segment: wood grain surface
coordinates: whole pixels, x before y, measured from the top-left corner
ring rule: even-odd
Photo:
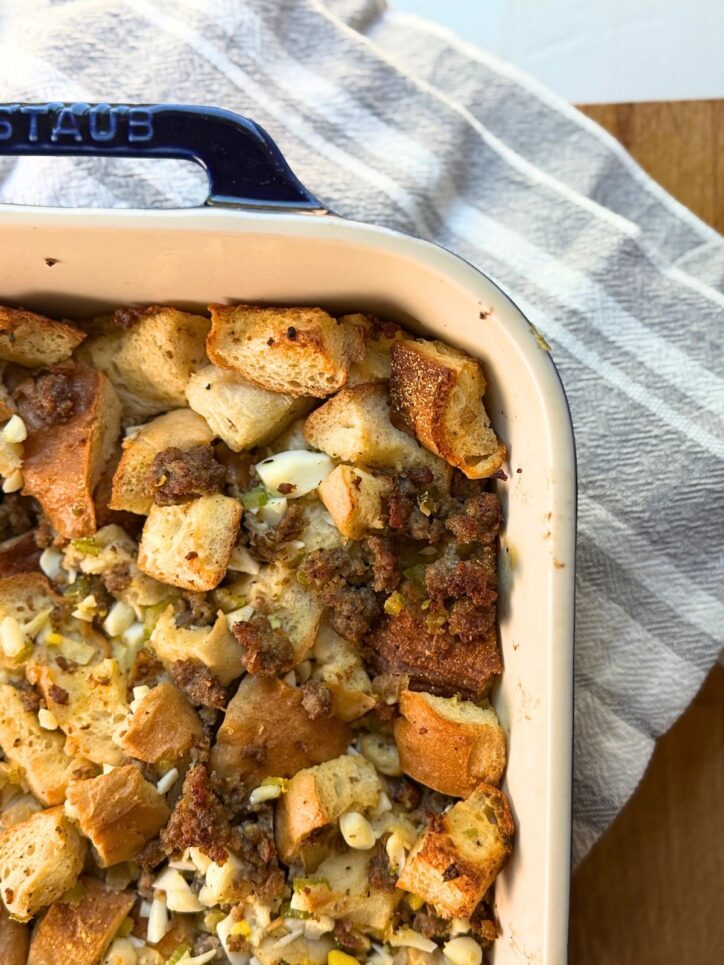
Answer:
[[[651,764],[632,799],[575,872],[571,884],[570,965],[714,965],[724,961],[724,667],[716,666],[687,712],[658,743]],[[681,201],[720,231],[724,226],[724,138],[724,101],[599,105],[581,108],[616,136],[648,172]]]
[[[724,100],[691,101],[583,106],[581,110],[608,130],[625,146],[647,172],[680,201],[719,231],[724,231]]]

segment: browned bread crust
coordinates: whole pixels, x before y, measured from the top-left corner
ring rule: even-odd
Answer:
[[[30,368],[54,364],[67,360],[75,349],[85,338],[85,332],[69,322],[52,320],[44,316],[25,310],[0,306],[0,360],[11,362]]]
[[[77,782],[68,788],[66,810],[71,817],[77,821],[84,835],[88,837],[95,848],[100,866],[105,867],[135,858],[148,841],[156,835],[167,822],[170,812],[163,798],[152,784],[145,780],[135,765],[125,765],[93,778]]]
[[[399,706],[401,715],[394,723],[394,734],[403,771],[419,782],[440,792],[455,797],[467,797],[479,783],[498,784],[502,776],[506,760],[505,734],[490,704],[481,708],[470,701],[438,697],[424,693],[407,690],[402,693]]]
[[[481,784],[469,798],[459,802],[444,814],[435,816],[414,846],[397,882],[397,887],[412,892],[429,902],[441,916],[448,919],[469,917],[485,894],[510,854],[514,825],[507,798],[498,788]]]
[[[294,396],[312,396],[323,398],[338,390],[346,383],[350,364],[364,357],[364,338],[359,328],[339,322],[321,308],[292,307],[276,308],[240,304],[235,306],[211,305],[212,328],[207,340],[207,353],[216,366],[237,370],[247,379],[268,390]]]
[[[205,733],[200,718],[180,689],[167,681],[162,681],[140,700],[125,730],[121,732],[120,740],[121,748],[127,756],[149,763],[168,762],[168,766],[186,757],[195,748],[202,749],[206,742]]]
[[[27,427],[28,435],[24,444],[23,479],[23,494],[37,498],[57,534],[68,539],[92,535],[97,528],[93,492],[110,457],[120,429],[121,407],[112,385],[102,373],[85,365],[67,364],[54,370],[67,384],[70,415],[65,421],[48,425],[47,416],[31,398],[21,398],[18,403],[19,412]]]
[[[485,636],[467,644],[445,630],[433,632],[427,627],[425,612],[405,606],[399,614],[385,617],[378,628],[368,637],[367,644],[371,650],[371,660],[378,672],[408,675],[413,688],[445,696],[460,694],[477,699],[487,696],[493,683],[502,670],[502,661],[494,626]]]
[[[229,703],[211,755],[211,767],[223,782],[230,785],[241,783],[250,791],[266,777],[289,778],[301,770],[338,756],[343,753],[352,736],[348,727],[336,717],[322,717],[312,720],[302,705],[303,693],[301,689],[293,687],[276,678],[263,678],[249,674],[241,683],[236,694]]]
[[[485,390],[485,381],[480,362],[464,353],[440,342],[420,339],[394,343],[391,350],[390,394],[393,422],[413,434],[428,449],[459,469],[469,478],[486,478],[501,468],[507,451],[493,431],[482,401]]]
[[[133,905],[135,896],[127,892],[119,892],[108,889],[97,879],[83,878],[80,883],[83,892],[78,901],[56,902],[39,923],[34,933],[27,965],[97,965]]]

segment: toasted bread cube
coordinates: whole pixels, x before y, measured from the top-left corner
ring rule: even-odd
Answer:
[[[186,406],[185,388],[191,374],[206,362],[205,341],[210,325],[208,318],[161,306],[150,306],[135,313],[137,320],[126,330],[108,333],[89,339],[83,347],[81,355],[98,369],[106,374],[116,388],[127,414],[134,418],[143,418]]]
[[[0,361],[0,421],[4,421],[10,419],[12,415],[17,412],[17,408],[9,390],[4,381],[5,371],[8,365],[4,362]],[[1,468],[0,473],[6,474]],[[0,335],[0,340],[2,340],[2,335]]]
[[[379,779],[373,765],[361,756],[343,755],[324,763],[297,772],[289,782],[286,794],[278,801],[275,821],[277,846],[282,859],[286,864],[298,854],[305,841],[312,832],[335,822],[343,812],[350,810],[364,811],[377,803],[381,789]]]
[[[27,925],[13,920],[3,905],[0,905],[0,961],[7,965],[27,965],[27,961],[30,933]]]
[[[376,705],[376,699],[372,693],[371,682],[356,648],[348,641],[342,638],[325,619],[320,626],[314,646],[313,654],[317,667],[313,677],[323,682],[331,693],[334,714],[342,720],[351,721],[361,717]]]
[[[112,770],[105,774],[75,783],[68,788],[65,808],[67,816],[77,822],[84,835],[89,838],[96,851],[100,867],[108,867],[119,862],[134,859],[150,839],[155,837],[168,820],[170,812],[163,797],[152,784],[145,780],[136,766],[129,764]]]
[[[425,447],[459,469],[469,478],[484,478],[490,476],[500,468],[506,456],[506,450],[492,429],[482,401],[486,385],[480,362],[463,352],[437,341],[427,340],[410,340],[393,345],[390,390],[393,418],[397,424],[412,432]]]
[[[189,406],[205,419],[214,434],[222,439],[232,450],[237,452],[265,444],[284,430],[296,419],[310,410],[312,400],[266,389],[242,377],[239,373],[208,365],[192,375],[186,387],[186,394]]]
[[[0,579],[9,576],[30,573],[37,571],[42,550],[38,547],[35,541],[35,532],[31,530],[23,534],[4,541],[0,544]]]
[[[428,624],[426,612],[408,602],[398,613],[385,615],[382,621],[367,636],[365,641],[372,665],[378,674],[388,673],[408,676],[413,687],[444,696],[463,695],[477,700],[486,697],[503,669],[499,643],[494,625],[470,645],[444,629]]]
[[[36,813],[43,810],[43,806],[31,793],[26,794],[18,794],[11,797],[7,804],[3,806],[0,815],[0,830],[2,830],[23,822]]]
[[[67,600],[56,592],[46,577],[38,571],[33,573],[11,574],[0,578],[0,620],[6,616],[12,616],[21,623],[28,622],[39,612],[47,608],[67,607]]]
[[[469,917],[494,881],[510,854],[514,825],[508,802],[503,792],[492,786],[481,784],[467,799],[457,803],[447,812],[433,820],[414,845],[398,879],[397,887],[418,895],[435,908],[438,914],[447,919]],[[453,877],[449,874],[452,867],[459,873]]]
[[[155,455],[168,448],[174,447],[184,450],[213,442],[214,434],[204,418],[187,408],[172,411],[158,417],[142,427],[137,433],[124,441],[122,455],[113,476],[111,497],[108,505],[112,509],[147,515],[153,503],[154,487],[150,471]]]
[[[238,371],[247,379],[269,390],[296,396],[326,397],[343,386],[347,379],[350,364],[364,356],[363,336],[358,327],[341,323],[320,308],[275,308],[245,305],[225,306],[210,306],[212,327],[207,344],[208,355],[217,366]]]
[[[205,734],[200,718],[181,690],[170,682],[162,681],[150,690],[139,702],[125,729],[121,731],[120,745],[126,755],[148,763],[157,764],[164,762],[171,764],[188,756],[192,748],[202,748],[206,741]]]
[[[303,519],[298,539],[305,544],[303,548],[306,555],[318,549],[331,549],[347,545],[347,540],[339,531],[330,513],[316,496],[306,498],[298,504],[303,508]]]
[[[383,509],[383,501],[392,488],[392,481],[387,476],[375,476],[363,470],[351,466],[339,465],[333,471],[319,486],[319,497],[329,512],[341,534],[349,539],[360,539],[370,530],[384,528]]]
[[[333,853],[318,866],[312,879],[302,879],[296,887],[296,892],[305,910],[316,917],[323,915],[348,920],[354,927],[375,937],[381,938],[390,925],[395,910],[403,896],[400,891],[385,891],[372,887],[368,877],[370,860],[374,854],[374,849],[369,851],[350,850],[344,853]]]
[[[61,732],[41,729],[37,715],[25,708],[17,689],[8,684],[0,684],[0,745],[7,760],[21,770],[25,781],[32,792],[43,804],[49,806],[62,803],[68,786],[72,781],[86,776],[92,772],[92,766],[85,760],[68,756],[64,751],[65,739]]]
[[[145,573],[164,583],[190,590],[204,591],[215,588],[225,576],[242,517],[242,506],[235,499],[218,494],[204,496],[179,505],[152,507],[145,524],[138,554],[138,566]]]
[[[133,906],[136,897],[133,893],[115,891],[107,888],[97,878],[80,878],[79,883],[82,889],[81,898],[72,902],[56,901],[35,928],[27,965],[97,965]]]
[[[242,660],[243,650],[230,631],[226,616],[220,615],[211,627],[176,627],[173,606],[169,605],[161,615],[151,635],[150,645],[169,670],[175,661],[197,660],[214,674],[225,687],[240,676],[243,670]]]
[[[33,681],[39,685],[48,706],[66,737],[65,750],[68,755],[78,754],[99,765],[107,764],[117,766],[123,762],[123,754],[112,738],[118,726],[125,721],[129,708],[126,696],[126,679],[116,659],[105,659],[95,665],[64,670],[55,665],[32,667]]]
[[[29,311],[0,306],[0,360],[16,363],[27,368],[33,368],[52,365],[67,360],[85,337],[85,332],[68,321],[56,321]]]
[[[363,334],[365,351],[364,358],[351,364],[346,386],[351,387],[360,384],[389,381],[391,371],[391,347],[396,341],[408,339],[410,337],[398,324],[383,321],[375,316],[356,313],[340,317],[341,322],[358,327]]]
[[[245,577],[237,582],[236,586],[249,603],[256,607],[260,606],[269,612],[280,630],[288,637],[292,647],[294,664],[301,662],[313,646],[323,611],[323,606],[315,595],[303,587],[296,578],[296,572],[279,563],[273,563],[262,567],[258,575]]]
[[[350,743],[352,735],[348,727],[336,717],[311,719],[302,705],[302,691],[278,679],[247,675],[241,683],[236,694],[229,703],[211,755],[211,769],[222,780],[233,784],[238,780],[249,790],[257,787],[266,776],[289,778],[301,770],[339,756]],[[259,754],[249,755],[249,748],[259,749]]]
[[[23,494],[36,497],[59,537],[70,538],[92,535],[96,529],[96,512],[92,495],[105,467],[112,457],[120,429],[121,406],[113,386],[103,374],[83,365],[68,363],[50,372],[64,381],[73,406],[69,419],[61,424],[47,425],[42,414],[28,397],[18,401],[19,413],[25,422],[28,434],[24,444],[23,479]]]
[[[301,934],[292,941],[279,946],[280,939],[271,935],[263,939],[259,945],[254,947],[254,957],[263,965],[279,965],[280,961],[290,965],[327,965],[329,953],[335,949],[335,943],[330,935],[324,934],[318,939],[310,939]]]
[[[497,785],[502,776],[506,760],[505,734],[492,707],[487,701],[481,706],[466,700],[439,697],[427,693],[405,690],[401,695],[399,707],[402,716],[394,722],[394,735],[404,772],[419,782],[441,793],[457,797],[467,797],[481,783]]]
[[[28,920],[42,908],[56,900],[73,886],[83,866],[87,849],[85,841],[65,815],[61,806],[38,812],[25,821],[0,833],[0,894],[9,913],[22,921]]]
[[[390,405],[386,386],[382,384],[363,384],[342,390],[308,416],[305,423],[304,434],[309,444],[340,461],[380,469],[393,469],[398,472],[414,467],[428,467],[436,481],[445,489],[449,488],[450,470],[442,460],[425,449],[410,435],[396,428],[390,420]]]

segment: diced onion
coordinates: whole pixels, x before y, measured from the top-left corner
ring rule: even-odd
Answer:
[[[155,896],[151,904],[148,918],[147,933],[147,939],[149,943],[154,944],[160,941],[170,928],[170,924],[167,906],[165,900],[159,896]]]
[[[107,635],[111,637],[121,636],[135,621],[135,614],[133,608],[123,601],[119,600],[113,603],[103,624],[103,628]]]

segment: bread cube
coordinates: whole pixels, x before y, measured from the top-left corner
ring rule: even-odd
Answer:
[[[11,918],[4,906],[0,903],[0,961],[7,965],[27,965],[30,932],[28,926]]]
[[[185,388],[191,374],[206,362],[205,342],[210,326],[208,318],[161,306],[150,307],[133,312],[136,320],[129,328],[121,331],[114,331],[91,338],[84,344],[81,355],[98,369],[106,374],[117,390],[127,415],[136,419],[143,419],[169,410],[186,406]]]
[[[382,938],[391,924],[394,911],[404,895],[398,890],[384,891],[373,887],[369,882],[368,873],[369,863],[374,854],[373,849],[368,851],[352,850],[342,853],[333,853],[317,867],[313,878],[297,881],[295,888],[299,902],[307,912],[316,917],[327,915],[335,919],[344,918],[356,928],[377,938]]]
[[[506,456],[506,450],[492,429],[482,401],[486,385],[480,362],[461,351],[437,341],[419,339],[396,343],[392,348],[390,391],[393,421],[410,432],[428,449],[459,469],[469,478],[484,478],[490,476],[500,468]]]
[[[327,453],[334,459],[372,468],[401,471],[414,467],[428,467],[435,478],[445,491],[449,488],[450,470],[442,460],[425,449],[410,435],[396,428],[390,420],[390,404],[386,386],[382,384],[364,384],[343,389],[307,417],[304,430],[305,437],[310,445]]]
[[[16,413],[17,408],[8,388],[7,387],[4,380],[7,366],[5,362],[0,361],[0,421],[4,421],[10,419],[12,415]],[[5,474],[0,468],[0,473]]]
[[[43,805],[30,793],[25,794],[14,794],[2,808],[0,815],[0,830],[2,830],[23,822],[36,813],[43,810]]]
[[[56,665],[36,666],[29,671],[35,683],[40,687],[49,709],[66,735],[65,750],[68,755],[79,755],[99,765],[107,764],[116,766],[123,762],[123,753],[113,740],[113,736],[119,725],[125,721],[129,708],[126,696],[126,679],[116,659],[105,659],[95,665],[63,670]]]
[[[335,943],[330,935],[324,934],[318,939],[311,939],[299,934],[292,942],[284,941],[283,945],[279,946],[280,939],[272,934],[262,940],[260,944],[254,947],[254,957],[263,965],[278,965],[282,962],[292,965],[327,965],[329,953],[335,949]]]
[[[457,803],[447,812],[434,818],[413,847],[398,879],[397,887],[416,894],[434,907],[439,915],[447,919],[469,917],[494,881],[510,854],[514,825],[508,802],[503,792],[492,786],[481,784],[468,798]]]
[[[249,791],[258,786],[266,776],[289,778],[301,770],[339,756],[353,739],[349,728],[336,717],[311,719],[302,705],[303,691],[278,679],[247,675],[242,681],[235,695],[228,705],[211,754],[212,771],[231,786],[240,781]]]
[[[98,965],[134,904],[135,894],[128,892],[120,892],[109,889],[100,881],[94,878],[80,878],[82,893],[79,899],[72,902],[57,901],[37,924],[33,937],[27,965]]]
[[[189,406],[205,419],[214,434],[220,438],[234,451],[240,451],[267,443],[286,428],[296,419],[310,410],[312,400],[269,390],[244,378],[237,372],[208,365],[192,375],[186,387],[186,394]]]
[[[83,365],[69,363],[47,373],[41,373],[34,382],[36,391],[50,378],[62,381],[73,405],[68,420],[58,424],[47,425],[44,414],[31,397],[21,397],[18,402],[19,413],[25,422],[28,434],[24,444],[23,479],[23,494],[37,498],[58,536],[70,538],[93,535],[96,529],[96,511],[93,499],[93,492],[114,451],[120,428],[121,406],[113,386],[103,374]]]
[[[390,379],[391,365],[391,347],[396,341],[408,339],[409,335],[399,326],[394,323],[382,321],[375,316],[356,313],[340,317],[341,322],[360,328],[364,338],[364,357],[351,365],[346,385],[350,387],[360,384],[378,382],[386,382]]]
[[[67,360],[84,339],[86,334],[79,328],[67,321],[56,321],[29,311],[0,306],[0,360],[15,363],[28,368],[33,368],[52,365]]]
[[[0,746],[7,760],[21,770],[26,783],[37,799],[47,806],[59,804],[64,800],[67,787],[72,781],[86,776],[93,771],[88,761],[68,756],[64,751],[65,738],[62,733],[41,728],[36,714],[26,709],[16,688],[8,684],[0,684]]]
[[[345,546],[348,541],[340,532],[328,510],[315,495],[304,499],[298,504],[303,510],[302,526],[298,538],[304,545],[303,550],[306,555],[319,549],[331,549]]]
[[[45,609],[59,607],[67,607],[67,600],[57,593],[44,575],[37,571],[31,573],[13,574],[0,578],[0,620],[6,616],[12,616],[21,623],[28,622],[39,612]]]
[[[351,721],[361,717],[375,706],[376,700],[372,693],[371,682],[356,648],[336,632],[327,621],[323,620],[320,626],[314,646],[313,655],[317,665],[313,678],[322,681],[331,693],[334,714],[342,720]]]
[[[206,742],[205,734],[200,718],[181,690],[169,681],[163,681],[151,689],[138,703],[129,721],[120,732],[120,746],[126,755],[148,763],[157,764],[164,762],[170,765],[187,757],[193,748],[202,748]]]
[[[73,886],[84,864],[87,848],[85,841],[65,815],[61,806],[38,812],[25,821],[0,833],[0,894],[9,913],[22,921],[28,920],[42,908],[53,902]]]
[[[172,411],[159,416],[143,427],[134,435],[124,440],[122,454],[114,474],[109,508],[147,515],[153,505],[154,487],[150,471],[155,455],[168,448],[174,447],[184,450],[211,443],[215,435],[203,417],[186,408]]]
[[[364,351],[363,336],[359,328],[338,321],[320,308],[261,307],[248,305],[226,306],[210,306],[212,327],[207,344],[208,355],[217,366],[240,372],[245,378],[269,390],[296,396],[326,397],[345,385],[351,362],[363,359]]]
[[[277,846],[282,859],[286,864],[298,855],[307,838],[315,831],[333,823],[347,810],[364,811],[377,803],[381,789],[379,779],[373,765],[363,757],[355,755],[343,755],[319,765],[299,771],[289,782],[286,794],[278,801],[275,821]]]
[[[280,630],[288,637],[292,647],[294,665],[303,660],[314,643],[324,607],[315,595],[303,587],[296,578],[296,572],[279,562],[262,566],[258,575],[245,577],[237,582],[237,588],[250,604],[264,609],[270,614]]]
[[[361,539],[368,531],[384,528],[383,509],[384,499],[392,489],[392,480],[385,476],[375,476],[363,470],[351,466],[339,465],[319,486],[319,497],[324,504],[342,535],[351,539]]]
[[[161,615],[151,635],[150,645],[168,670],[174,662],[190,660],[198,661],[214,674],[225,687],[242,674],[243,668],[243,649],[235,639],[229,629],[228,622],[225,615],[220,615],[211,627],[176,627],[174,615],[174,607],[170,605]]]
[[[170,811],[163,797],[152,784],[145,780],[136,766],[126,765],[112,770],[105,774],[75,783],[68,788],[65,808],[67,816],[76,822],[95,848],[98,864],[106,868],[121,861],[133,860],[146,844],[159,833],[170,817]]]
[[[160,581],[184,589],[200,591],[210,590],[217,586],[225,576],[230,556],[235,543],[242,515],[241,503],[220,493],[204,496],[179,505],[163,506],[154,505],[151,509],[144,527],[138,555],[138,566],[142,571]]]
[[[486,701],[480,706],[468,700],[440,697],[421,692],[406,690],[401,695],[399,707],[402,715],[394,723],[394,735],[404,772],[419,782],[441,793],[457,797],[468,797],[479,783],[498,785],[506,763],[505,734],[491,705]]]

